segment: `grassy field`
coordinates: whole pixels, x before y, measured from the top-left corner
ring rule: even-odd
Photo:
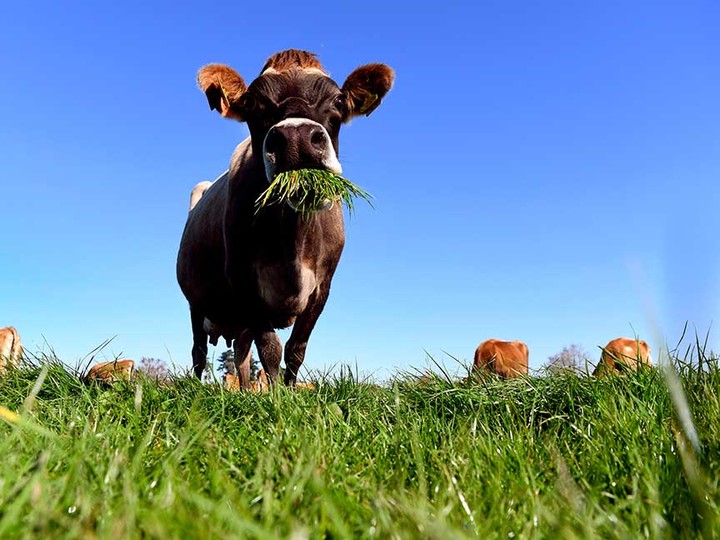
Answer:
[[[720,370],[714,360],[701,371],[683,368],[680,374],[701,446],[697,453],[687,441],[660,370],[601,380],[565,375],[466,384],[437,379],[423,384],[407,378],[382,387],[361,382],[348,374],[323,382],[316,391],[291,391],[281,387],[268,394],[231,393],[184,376],[163,387],[144,379],[107,388],[83,384],[56,361],[8,372],[0,381],[0,538],[343,538],[366,537],[389,538],[678,538],[712,537],[720,533],[718,482],[720,475]]]

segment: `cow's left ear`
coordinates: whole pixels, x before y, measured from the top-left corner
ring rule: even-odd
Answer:
[[[234,70],[226,65],[218,64],[209,64],[199,70],[197,79],[199,87],[206,95],[211,110],[217,110],[223,117],[230,118],[240,121],[244,121],[241,104],[241,97],[247,92],[247,87],[242,77]]]
[[[341,90],[345,96],[347,105],[346,114],[342,121],[346,122],[357,116],[362,115],[368,116],[379,106],[383,98],[392,87],[395,75],[393,70],[385,64],[375,63],[359,67],[350,74],[344,83]]]

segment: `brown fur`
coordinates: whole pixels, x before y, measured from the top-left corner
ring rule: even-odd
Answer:
[[[314,53],[306,51],[294,49],[289,49],[277,53],[271,56],[266,62],[261,71],[262,73],[271,68],[279,72],[285,71],[293,68],[306,69],[312,68],[317,69],[325,73],[326,72]]]
[[[238,103],[239,99],[246,92],[247,87],[242,77],[234,70],[227,66],[219,64],[209,64],[200,69],[198,73],[197,81],[200,88],[206,95],[211,110],[216,110],[224,117],[242,121],[242,117],[237,112],[233,110],[232,105]]]
[[[99,382],[113,382],[123,380],[128,381],[132,379],[134,371],[134,361],[130,360],[116,360],[97,364],[91,368],[84,378],[86,382],[94,381]]]
[[[355,117],[362,115],[369,116],[380,104],[393,85],[395,76],[394,72],[389,66],[379,63],[371,63],[355,69],[346,79],[341,89],[346,99],[347,111],[342,121],[347,122]],[[208,64],[199,70],[197,79],[199,88],[205,93],[211,110],[216,110],[224,117],[241,121],[245,121],[240,111],[241,97],[246,93],[248,88],[243,79],[234,69],[222,64]],[[261,73],[270,68],[280,72],[287,71],[295,68],[304,69],[314,68],[326,73],[326,72],[314,53],[294,49],[278,52],[269,58],[265,64]]]
[[[610,341],[603,349],[599,363],[593,373],[594,376],[600,376],[612,373],[621,373],[627,371],[637,371],[640,365],[652,367],[651,353],[650,349],[645,341],[621,337]]]
[[[485,371],[493,373],[503,378],[512,378],[528,374],[529,352],[527,345],[523,342],[517,341],[508,342],[495,339],[489,339],[480,344],[475,351],[473,371]]]
[[[346,121],[356,116],[361,115],[369,116],[380,104],[383,98],[392,87],[394,80],[394,71],[389,67],[383,64],[373,63],[358,68],[349,75],[342,87],[342,91],[347,95],[348,109]]]
[[[0,369],[2,369],[6,366],[15,366],[19,365],[23,350],[18,332],[14,327],[10,326],[0,329]]]
[[[269,391],[270,387],[268,379],[263,368],[258,373],[258,379],[250,382],[249,390],[256,393]],[[236,391],[240,390],[240,380],[236,375],[226,374],[224,378],[225,388],[231,391]],[[297,382],[295,388],[298,389],[307,389],[312,390],[315,388],[313,383]]]
[[[250,381],[250,385],[249,390],[253,392],[264,392],[269,390],[269,383],[265,372],[262,368],[258,373],[258,377],[257,380]],[[240,390],[240,381],[237,375],[228,374],[224,376],[225,388],[228,390],[233,391]]]

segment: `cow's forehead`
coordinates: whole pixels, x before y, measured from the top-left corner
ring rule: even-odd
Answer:
[[[326,74],[318,69],[311,68],[286,70],[281,72],[268,68],[258,78],[253,81],[249,88],[251,92],[256,92],[278,103],[290,98],[300,98],[309,103],[315,103],[336,96],[340,91],[338,85]]]

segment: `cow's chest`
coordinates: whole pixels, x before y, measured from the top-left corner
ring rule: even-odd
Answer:
[[[254,270],[257,293],[267,309],[276,314],[289,315],[298,315],[305,310],[311,296],[317,287],[317,277],[315,271],[302,263],[281,263],[269,262],[259,262],[254,265]]]

